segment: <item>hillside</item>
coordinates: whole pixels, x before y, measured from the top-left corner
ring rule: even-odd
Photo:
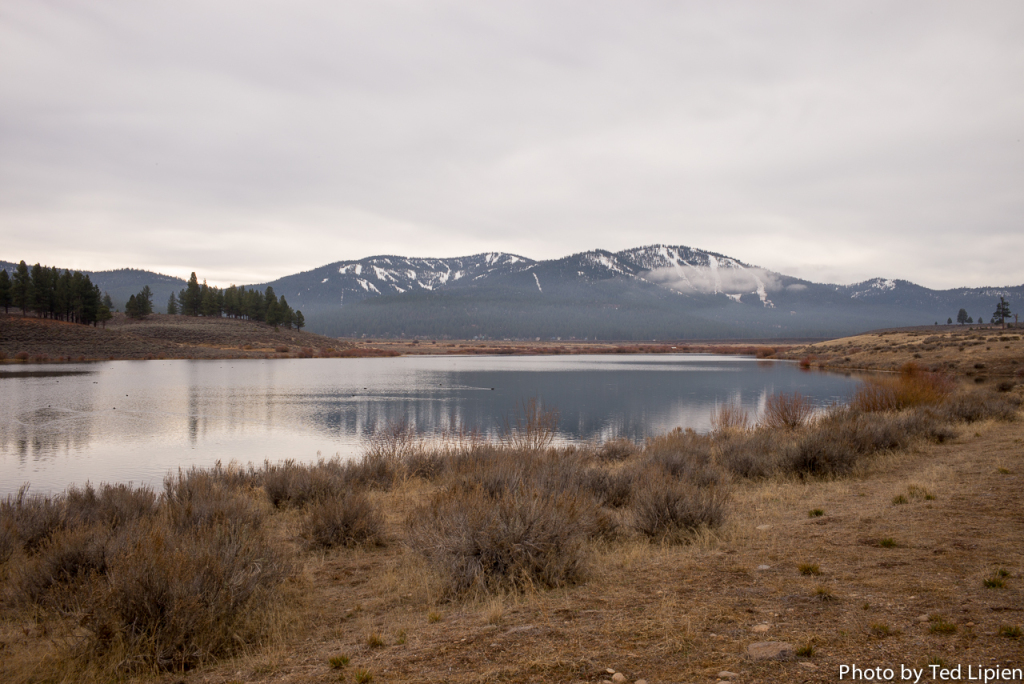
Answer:
[[[210,319],[179,316],[153,315],[142,321],[132,321],[120,313],[104,328],[100,328],[33,317],[0,314],[0,352],[10,360],[22,353],[35,360],[75,360],[181,358],[199,359],[289,357],[308,355],[323,356],[341,352],[349,346],[344,343],[315,334],[274,328],[260,323],[227,319]]]

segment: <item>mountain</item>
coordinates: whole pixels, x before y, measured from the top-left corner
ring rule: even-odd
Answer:
[[[943,323],[964,307],[975,320],[989,319],[1001,295],[1016,309],[1024,299],[1024,286],[932,290],[904,280],[874,279],[851,285],[821,284],[781,274],[720,254],[684,246],[652,245],[615,252],[593,250],[541,262],[518,255],[494,251],[465,257],[430,259],[383,255],[334,263],[250,287],[273,287],[278,296],[285,296],[291,307],[302,311],[310,331],[333,336],[465,338],[561,338],[635,340],[705,338],[831,337],[887,327]],[[120,306],[146,284],[154,291],[154,306],[161,311],[170,293],[187,286],[184,280],[146,271],[125,269],[88,274]],[[13,269],[13,265],[0,261],[0,268]]]
[[[1013,302],[1024,300],[1024,286],[997,288],[962,288],[945,291],[931,290],[903,280],[875,279],[851,285],[820,284],[777,273],[724,255],[684,246],[653,245],[616,252],[594,250],[540,262],[515,254],[489,253],[451,259],[417,259],[388,255],[335,263],[254,287],[272,286],[278,295],[285,295],[293,308],[302,309],[311,330],[336,336],[488,338],[673,339],[728,337],[834,336],[878,328],[943,322],[964,307],[974,318],[989,318],[1000,295]]]

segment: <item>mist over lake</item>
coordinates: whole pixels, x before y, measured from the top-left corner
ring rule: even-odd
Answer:
[[[158,484],[168,471],[223,462],[313,461],[319,456],[358,457],[375,431],[402,422],[421,434],[434,435],[463,429],[497,439],[523,403],[535,397],[545,410],[558,411],[558,441],[601,441],[617,437],[639,440],[680,427],[709,430],[711,412],[721,403],[740,405],[756,418],[769,394],[799,392],[819,407],[849,399],[859,381],[847,375],[802,371],[795,363],[709,355],[602,355],[502,357],[442,356],[330,360],[326,359],[114,362],[7,367],[0,372],[0,494],[12,493],[27,481],[35,492],[59,491],[70,484],[124,482]]]

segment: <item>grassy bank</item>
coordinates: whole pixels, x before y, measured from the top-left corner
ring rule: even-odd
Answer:
[[[651,682],[712,679],[720,669],[742,673],[744,681],[834,681],[838,663],[1014,662],[1024,617],[1024,557],[1020,548],[1023,464],[1019,392],[958,391],[943,377],[908,367],[899,377],[867,383],[851,405],[816,414],[796,395],[773,397],[761,425],[734,409],[719,410],[709,435],[679,430],[637,445],[623,440],[584,447],[551,448],[551,419],[528,405],[504,440],[489,443],[460,433],[426,443],[400,426],[378,435],[364,457],[354,462],[287,463],[194,470],[169,477],[161,493],[122,485],[75,489],[53,498],[21,493],[0,505],[0,572],[3,594],[0,678],[15,682],[156,678],[167,682],[308,681],[602,681],[610,668]],[[743,651],[753,641],[791,642],[801,655],[787,661],[753,661]]]
[[[28,316],[0,314],[0,363],[47,363],[104,360],[267,358],[297,358],[396,355],[394,353],[362,347],[311,333],[279,328],[256,322],[223,318],[153,315],[142,321],[132,320],[119,313],[104,327],[99,328]]]

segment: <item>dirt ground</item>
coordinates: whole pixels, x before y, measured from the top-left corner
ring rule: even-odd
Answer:
[[[835,682],[841,665],[890,668],[964,665],[1024,667],[1024,639],[1013,637],[1024,621],[1024,422],[965,425],[951,444],[923,444],[909,452],[880,457],[854,476],[831,480],[744,482],[735,490],[731,518],[723,529],[679,547],[632,540],[610,543],[598,550],[587,582],[568,589],[464,602],[442,603],[429,573],[401,543],[377,550],[335,550],[310,559],[278,641],[261,652],[181,676],[165,676],[161,682],[355,682],[369,674],[375,682],[601,682],[619,671],[631,682],[715,682],[725,670],[739,682]],[[396,533],[409,506],[424,495],[415,481],[384,495]],[[751,642],[787,642],[805,654],[781,661],[756,661],[745,653]],[[350,658],[344,667],[331,667],[330,658]],[[1003,586],[985,586],[996,578]]]

